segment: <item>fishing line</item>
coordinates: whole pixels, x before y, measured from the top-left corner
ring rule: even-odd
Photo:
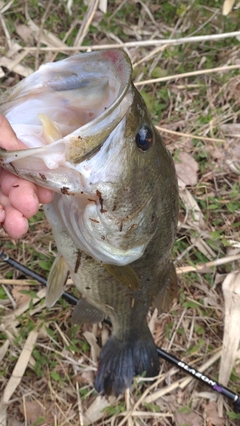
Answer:
[[[221,394],[233,402],[236,408],[240,411],[240,395],[239,395],[202,373],[179,359],[160,348],[156,346],[156,349],[159,356],[165,360],[170,363],[192,376],[196,379],[208,386],[213,390]],[[47,286],[47,280],[42,276],[38,274],[16,261],[9,257],[7,254],[0,251],[0,259],[23,273],[28,276],[34,279],[45,286]],[[76,305],[78,301],[74,296],[67,292],[63,292],[62,296],[68,303],[72,305]],[[111,326],[112,325],[109,319],[105,319],[102,321]]]

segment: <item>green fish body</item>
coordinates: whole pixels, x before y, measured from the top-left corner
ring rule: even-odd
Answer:
[[[177,283],[175,271],[170,259],[176,233],[178,209],[178,192],[176,174],[172,158],[151,121],[145,103],[131,81],[132,70],[128,56],[122,50],[110,50],[73,56],[65,60],[41,66],[39,70],[0,96],[0,112],[7,117],[19,138],[27,145],[28,149],[14,152],[0,150],[1,165],[12,172],[39,185],[52,189],[55,193],[53,201],[44,208],[59,251],[48,278],[47,305],[52,306],[61,295],[69,273],[82,296],[73,313],[73,323],[97,322],[108,316],[113,324],[112,334],[101,352],[95,386],[99,393],[118,395],[131,385],[134,375],[157,376],[159,369],[159,362],[153,338],[148,328],[146,319],[149,307],[155,303],[161,312],[165,309],[176,293]]]

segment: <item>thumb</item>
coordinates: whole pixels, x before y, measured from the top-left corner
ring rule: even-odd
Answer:
[[[19,140],[18,139],[8,120],[1,113],[0,116],[0,147],[9,150],[25,149],[25,145]]]

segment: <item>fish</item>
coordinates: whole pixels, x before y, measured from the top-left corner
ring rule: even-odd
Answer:
[[[46,300],[48,308],[53,306],[64,291],[65,282],[70,275],[80,294],[80,298],[71,318],[75,324],[97,323],[108,317],[112,324],[112,333],[101,352],[94,386],[100,394],[119,396],[132,386],[134,376],[157,377],[160,365],[154,340],[146,322],[150,306],[156,306],[160,312],[166,310],[178,291],[178,283],[171,255],[176,236],[178,212],[178,187],[173,159],[152,122],[144,101],[132,82],[132,66],[128,56],[122,49],[110,49],[75,55],[57,62],[42,65],[37,71],[0,95],[0,112],[6,116],[18,137],[26,145],[26,149],[11,151],[0,150],[0,165],[20,177],[54,191],[54,200],[43,208],[51,226],[58,253],[48,277],[48,284]]]

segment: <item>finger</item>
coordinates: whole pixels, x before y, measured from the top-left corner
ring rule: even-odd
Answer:
[[[52,191],[48,189],[40,187],[37,186],[37,192],[38,198],[40,203],[46,204],[50,203],[53,199],[53,195],[54,195]]]
[[[39,200],[37,194],[37,189],[35,185],[29,182],[20,179],[18,183],[13,185],[9,193],[9,201],[14,208],[18,210],[27,218],[31,217],[37,213],[39,206]]]
[[[23,180],[17,177],[9,172],[2,170],[2,173],[0,170],[1,182],[1,188],[3,192],[6,196],[9,196],[11,190],[19,185],[22,187]],[[40,203],[46,204],[52,201],[53,197],[53,193],[51,190],[37,186],[29,182],[28,181],[29,189],[29,190],[33,190],[37,196],[39,200]]]
[[[19,185],[23,180],[21,179],[9,172],[8,171],[2,170],[1,175],[1,189],[4,194],[4,195],[8,196],[12,188],[13,187]]]
[[[6,209],[4,208],[9,204],[9,200],[7,196],[5,196],[1,190],[0,188],[0,204],[2,209]]]
[[[0,146],[8,150],[24,149],[26,147],[22,142],[17,139],[16,135],[8,121],[4,116],[0,114]]]
[[[5,231],[11,238],[18,239],[22,237],[28,230],[28,221],[19,211],[15,209],[9,204],[5,207],[6,217],[6,218],[3,224],[3,227]]]
[[[0,224],[4,222],[6,216],[4,207],[0,204]]]

